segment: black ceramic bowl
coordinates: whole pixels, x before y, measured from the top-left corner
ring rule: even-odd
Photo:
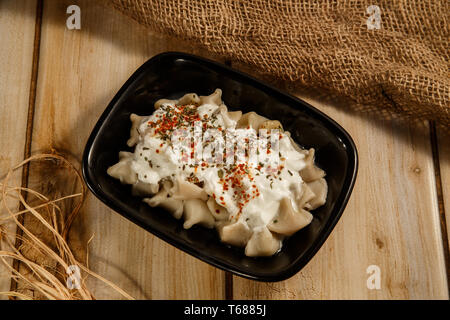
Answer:
[[[303,101],[286,94],[247,75],[215,62],[182,53],[169,52],[155,56],[139,68],[123,86],[102,114],[88,140],[83,157],[83,175],[89,189],[108,206],[130,220],[162,239],[180,249],[212,265],[240,276],[261,281],[279,281],[290,277],[299,271],[321,247],[340,217],[352,191],[357,171],[357,152],[353,141],[346,131],[326,115]],[[220,242],[215,230],[195,226],[188,230],[183,229],[182,221],[174,219],[161,208],[151,208],[137,197],[132,196],[130,187],[107,175],[107,168],[118,162],[118,153],[123,150],[132,151],[126,144],[131,124],[129,119],[130,113],[148,115],[152,113],[154,102],[161,98],[178,98],[189,92],[207,96],[217,88],[222,88],[224,102],[231,110],[254,111],[270,119],[279,120],[285,129],[291,132],[293,139],[300,145],[306,148],[314,147],[316,151],[316,164],[327,172],[326,178],[329,188],[326,204],[313,212],[314,219],[311,224],[286,240],[281,251],[272,257],[251,258],[245,256],[242,249],[230,247]]]

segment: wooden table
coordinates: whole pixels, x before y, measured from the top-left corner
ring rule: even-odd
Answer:
[[[85,247],[90,235],[95,235],[89,247],[89,262],[92,269],[115,283],[137,298],[144,299],[436,299],[448,299],[449,251],[448,235],[450,218],[450,140],[431,123],[425,122],[425,130],[419,130],[396,121],[379,120],[368,114],[356,113],[316,95],[301,93],[283,84],[277,86],[302,98],[332,117],[346,129],[354,139],[359,152],[360,164],[357,182],[344,214],[325,244],[305,268],[288,280],[275,283],[261,283],[236,277],[210,266],[176,249],[138,227],[108,208],[90,194],[76,225],[80,238],[79,247]],[[0,5],[0,176],[10,166],[19,162],[29,154],[54,150],[80,161],[85,142],[100,114],[127,78],[148,58],[165,51],[183,51],[222,61],[187,43],[153,35],[132,20],[113,10],[86,0],[43,0],[1,0]],[[66,7],[76,3],[81,9],[81,30],[69,30],[66,26]],[[20,185],[21,181],[40,187],[47,182],[42,172],[32,170],[14,179]],[[121,298],[98,281],[90,280],[88,284],[98,299]],[[371,265],[380,267],[381,289],[369,289],[367,268]],[[0,291],[9,288],[9,280],[5,271],[0,269],[3,274]],[[233,67],[249,71],[246,67],[233,63]]]

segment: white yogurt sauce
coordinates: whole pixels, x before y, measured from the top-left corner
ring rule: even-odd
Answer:
[[[184,119],[184,111],[180,111],[180,107],[166,103],[151,115],[143,120],[139,128],[140,137],[134,153],[132,168],[138,175],[139,180],[148,183],[157,183],[162,179],[169,178],[174,180],[179,177],[190,181],[203,182],[203,188],[208,195],[214,197],[217,203],[227,209],[230,214],[230,220],[240,220],[248,225],[252,231],[268,224],[278,212],[280,200],[284,197],[295,199],[302,190],[302,179],[298,171],[305,167],[304,154],[295,150],[288,136],[284,133],[279,132],[279,167],[274,172],[270,173],[265,165],[260,161],[261,167],[242,164],[242,171],[235,165],[201,163],[197,166],[184,164],[172,146],[168,134],[172,128],[192,126],[192,122],[199,119],[209,128],[221,128],[225,131],[225,122],[228,128],[235,128],[236,123],[218,110],[219,106],[210,104],[205,104],[198,107],[188,107],[189,113],[188,118]],[[163,134],[158,131],[167,126],[169,130],[162,130]],[[176,124],[167,119],[176,119]],[[295,201],[291,203],[296,208]]]

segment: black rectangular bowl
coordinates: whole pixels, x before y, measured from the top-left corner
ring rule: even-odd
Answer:
[[[168,52],[153,57],[140,67],[120,89],[101,116],[88,139],[83,156],[83,176],[88,187],[106,205],[158,237],[180,249],[212,265],[240,276],[261,281],[279,281],[289,278],[300,270],[320,248],[341,216],[351,193],[357,173],[357,153],[355,145],[348,133],[333,120],[309,104],[224,65],[184,53]],[[279,120],[297,143],[306,148],[316,148],[316,162],[326,173],[326,178],[329,188],[326,204],[312,212],[314,217],[312,223],[286,240],[281,251],[272,257],[251,258],[245,256],[242,249],[230,247],[220,242],[216,231],[197,226],[184,230],[181,221],[175,219],[161,208],[151,208],[137,197],[132,196],[130,187],[107,175],[107,168],[117,162],[119,151],[133,151],[126,145],[131,125],[129,118],[130,114],[148,115],[153,113],[153,103],[160,98],[178,98],[189,91],[206,96],[218,88],[223,89],[223,101],[231,110],[254,111],[270,119]],[[145,263],[138,260],[132,263]]]

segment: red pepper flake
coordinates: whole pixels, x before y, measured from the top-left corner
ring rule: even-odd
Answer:
[[[156,149],[156,153],[159,153],[159,151],[160,150]]]

